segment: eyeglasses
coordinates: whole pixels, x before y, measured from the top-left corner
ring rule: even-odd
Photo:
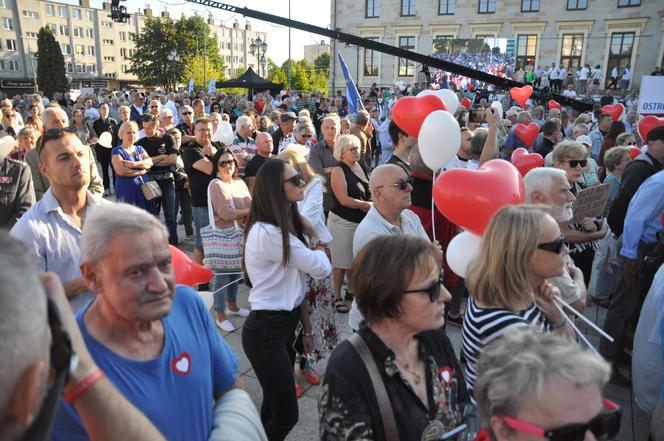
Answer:
[[[563,162],[568,162],[571,168],[575,168],[580,165],[583,169],[584,168],[587,166],[588,161],[586,160],[568,160]]]
[[[310,138],[314,135],[310,134],[306,134],[304,135],[300,135],[304,138]]]
[[[233,160],[223,160],[221,161],[220,161],[216,164],[220,167],[224,167],[231,164],[233,164],[236,162]]]
[[[284,180],[284,183],[290,183],[298,187],[303,184],[305,183],[305,182],[299,174],[296,175],[288,179]]]
[[[558,239],[550,242],[538,244],[537,249],[546,251],[557,254],[560,254],[565,244],[564,236],[563,238],[562,234]]]
[[[408,185],[413,186],[413,178],[409,178],[405,180],[399,180],[398,182],[391,184],[382,185],[376,188],[379,188],[387,186],[395,187],[399,189],[401,191],[406,191],[408,187]]]
[[[182,115],[190,115],[193,113],[191,112],[182,112]]]
[[[431,285],[423,289],[405,290],[404,293],[427,293],[431,303],[435,303],[438,299],[440,297],[441,289],[444,279],[444,274],[441,270],[438,280],[434,281]]]
[[[151,105],[150,108],[157,108],[160,106],[156,105]]]
[[[587,423],[575,423],[548,430],[543,429],[539,427],[510,417],[504,416],[499,417],[505,424],[511,428],[520,432],[528,433],[540,437],[544,437],[550,441],[583,441],[587,431],[591,431],[595,437],[599,440],[613,439],[619,431],[620,427],[622,412],[621,408],[615,403],[604,398],[602,402],[605,408],[609,411],[601,413],[592,419]]]

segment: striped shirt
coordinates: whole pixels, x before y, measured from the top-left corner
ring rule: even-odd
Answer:
[[[463,321],[462,336],[462,351],[467,362],[465,370],[465,377],[468,390],[473,402],[472,392],[477,375],[476,364],[481,353],[485,346],[503,335],[508,329],[521,328],[533,326],[542,332],[550,330],[550,326],[544,314],[535,304],[517,314],[507,309],[499,308],[480,308],[471,296],[468,301]]]

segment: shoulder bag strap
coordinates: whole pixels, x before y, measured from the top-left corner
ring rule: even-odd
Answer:
[[[348,340],[353,346],[360,356],[368,372],[377,401],[382,421],[383,428],[385,435],[387,441],[398,441],[399,437],[398,432],[394,418],[394,414],[389,396],[384,383],[374,359],[365,341],[358,333],[354,333]]]
[[[213,183],[219,179],[213,179],[209,184],[207,190],[207,204],[208,208],[209,224],[212,228],[216,228],[214,221],[214,215],[210,194],[210,189]]]

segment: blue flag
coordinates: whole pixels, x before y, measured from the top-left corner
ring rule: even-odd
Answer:
[[[188,87],[189,94],[190,93],[194,91],[194,79],[190,79]]]
[[[349,106],[350,112],[354,116],[358,110],[364,110],[363,104],[356,86],[351,77],[343,58],[339,52],[338,53],[341,68],[346,82],[346,95]]]

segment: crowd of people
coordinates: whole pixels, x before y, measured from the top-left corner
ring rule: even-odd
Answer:
[[[439,170],[431,170],[422,158],[417,141],[393,120],[388,108],[401,94],[385,96],[377,87],[363,93],[365,109],[351,115],[345,97],[303,93],[244,96],[127,92],[50,99],[34,94],[2,100],[4,138],[0,136],[0,226],[10,233],[0,232],[0,361],[8,374],[0,376],[0,438],[15,439],[40,426],[44,390],[54,391],[53,404],[43,407],[55,417],[51,439],[284,440],[298,422],[299,379],[323,386],[319,406],[321,440],[520,439],[581,440],[614,438],[620,428],[621,408],[602,396],[603,385],[634,386],[638,406],[652,419],[652,439],[664,440],[664,306],[663,233],[664,189],[664,127],[655,127],[641,140],[636,113],[629,108],[616,122],[597,106],[590,112],[509,105],[503,115],[479,95],[471,109],[484,115],[480,121],[470,118],[470,109],[463,106],[455,113],[462,141],[454,158]],[[517,147],[541,154],[544,164],[523,176],[526,204],[501,208],[491,219],[464,277],[451,271],[445,251],[461,230],[432,205],[432,175],[456,169],[476,170],[492,159],[509,161]],[[605,322],[598,324],[613,340],[601,339],[598,354],[579,345],[574,319],[558,307],[563,302],[582,313],[590,301],[607,310]],[[197,289],[214,293],[211,312],[194,289],[176,282],[173,254],[177,246],[190,253],[194,262],[212,269],[213,277]],[[258,412],[241,385],[237,356],[222,336],[241,325],[241,346],[263,391]],[[573,204],[582,191],[608,183],[609,196],[600,216],[576,218]],[[518,137],[515,124],[533,122],[541,129],[531,146]],[[444,329],[454,326],[461,330],[461,353],[456,353]],[[55,343],[69,347],[65,354],[48,350],[48,322]],[[249,287],[247,310],[237,302],[241,283]],[[354,335],[343,341],[338,321],[347,319]],[[47,306],[46,296],[60,309],[59,321]],[[329,359],[324,374],[316,371],[318,361]],[[80,360],[69,369],[73,349]],[[62,379],[55,385],[50,365]],[[71,343],[60,343],[65,330]],[[177,236],[181,224],[187,239]]]

